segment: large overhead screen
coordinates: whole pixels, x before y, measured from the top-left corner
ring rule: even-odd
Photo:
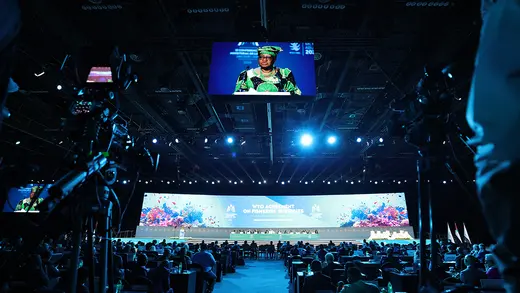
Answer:
[[[32,213],[39,212],[37,208],[39,203],[48,196],[48,189],[53,185],[35,184],[31,184],[21,188],[13,188],[9,190],[8,195],[8,200],[4,206],[3,212],[30,212]]]
[[[316,87],[314,61],[314,43],[295,42],[291,43],[265,42],[222,42],[213,44],[208,94],[219,96],[228,96],[233,95],[244,96],[316,96]]]
[[[255,228],[300,228],[341,227],[392,227],[409,226],[409,222],[404,193],[364,194],[313,196],[233,196],[185,194],[145,193],[140,220],[140,226],[198,227]]]

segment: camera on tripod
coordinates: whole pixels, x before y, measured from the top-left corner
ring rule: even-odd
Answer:
[[[425,67],[424,74],[415,87],[415,91],[392,103],[392,110],[396,113],[393,130],[395,134],[404,136],[407,143],[421,149],[427,146],[432,146],[441,144],[445,139],[449,125],[452,105],[455,98],[454,80],[452,73],[452,66],[441,69]]]

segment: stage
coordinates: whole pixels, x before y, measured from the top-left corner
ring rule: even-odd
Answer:
[[[318,234],[290,233],[279,234],[277,233],[259,233],[255,234],[239,233],[234,233],[237,228],[198,228],[184,229],[184,235],[182,236],[181,228],[167,227],[137,226],[135,238],[124,238],[127,239],[147,239],[146,241],[167,239],[167,241],[183,241],[197,243],[203,240],[207,242],[228,240],[229,241],[236,241],[254,240],[259,243],[268,243],[271,241],[289,241],[293,242],[300,241],[308,242],[312,244],[323,244],[332,241],[337,243],[343,241],[357,243],[361,243],[364,239],[369,240],[397,243],[401,242],[408,243],[413,240],[413,227],[409,226],[405,227],[376,227],[350,228],[306,228],[305,230],[313,231],[317,230]],[[302,228],[284,229],[282,230],[293,231],[303,230]],[[244,231],[255,230],[258,228],[239,228]],[[384,237],[373,237],[376,235],[384,235]],[[262,229],[263,231],[272,229]]]

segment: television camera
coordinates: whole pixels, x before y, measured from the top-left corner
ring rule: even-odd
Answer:
[[[137,81],[136,75],[132,74],[125,55],[119,55],[116,49],[114,56],[118,64],[112,68],[108,62],[99,67],[91,67],[87,81],[76,89],[66,118],[62,120],[64,131],[73,143],[71,151],[73,159],[72,168],[48,189],[48,195],[37,207],[44,219],[29,229],[20,231],[24,243],[17,257],[11,260],[19,264],[34,252],[46,233],[58,234],[72,230],[73,250],[70,259],[70,267],[78,269],[81,242],[87,237],[85,264],[89,268],[90,292],[115,292],[113,270],[106,269],[112,267],[112,230],[120,225],[122,211],[118,197],[111,187],[116,181],[118,169],[124,169],[125,157],[132,156],[142,163],[152,165],[154,161],[149,152],[130,132],[127,121],[119,115],[119,93]],[[94,273],[93,239],[95,234],[101,241],[99,274]],[[76,293],[77,288],[77,270],[71,269],[66,292]],[[13,272],[8,269],[17,266],[13,263],[0,266],[0,286]],[[95,288],[94,276],[99,276],[99,288]],[[32,200],[30,209],[36,203],[37,197]],[[71,59],[67,56],[64,63]]]
[[[420,268],[419,289],[423,292],[435,292],[438,284],[434,273],[437,267],[437,258],[438,248],[436,244],[436,232],[433,225],[432,216],[432,201],[430,180],[438,166],[444,165],[444,159],[441,152],[442,146],[453,126],[451,107],[456,98],[452,70],[452,66],[441,69],[425,67],[424,74],[416,85],[414,92],[391,104],[392,109],[396,114],[397,118],[394,122],[396,127],[404,137],[406,142],[418,149],[419,157],[417,161],[418,185],[418,209],[420,248]],[[432,271],[428,269],[426,242],[428,225],[429,226],[431,259],[430,264]],[[452,168],[446,163],[447,168]]]

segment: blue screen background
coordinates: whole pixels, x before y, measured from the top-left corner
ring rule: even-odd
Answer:
[[[144,198],[140,221],[140,226],[207,227],[260,228],[358,227],[392,227],[409,226],[408,216],[404,193],[368,194],[312,196],[226,196],[150,193],[146,193]],[[268,208],[269,205],[281,205],[285,207]],[[263,213],[264,210],[274,210],[274,213]]]
[[[316,88],[314,58],[314,47],[312,43],[284,43],[272,42],[268,43],[262,42],[244,42],[240,43],[236,42],[221,42],[213,44],[211,65],[210,72],[209,87],[208,91],[210,95],[232,95],[234,91],[237,79],[240,73],[249,67],[254,68],[258,67],[258,59],[257,48],[265,45],[278,46],[284,50],[278,55],[275,66],[290,69],[294,75],[296,82],[302,93],[302,96],[316,96]]]
[[[9,190],[8,195],[8,200],[9,198],[10,205],[6,203],[3,208],[3,212],[13,212],[16,207],[17,204],[22,200],[29,197],[31,192],[31,188],[34,186],[39,186],[44,187],[39,196],[41,198],[46,198],[48,195],[48,188],[53,185],[33,184],[29,184],[29,185],[22,188],[13,188]]]

